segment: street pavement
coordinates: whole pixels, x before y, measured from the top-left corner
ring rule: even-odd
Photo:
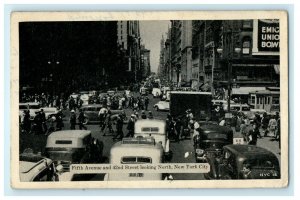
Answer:
[[[170,149],[173,153],[171,163],[195,163],[195,158],[192,140],[190,139],[185,139],[178,142],[170,142]],[[105,162],[109,164],[110,152],[111,147],[118,141],[113,140],[113,134],[109,134],[106,129],[105,132],[106,136],[103,136],[104,133],[100,131],[100,128],[98,124],[90,124],[85,126],[92,131],[92,136],[98,139],[104,143],[104,148],[103,155],[107,158]],[[265,137],[266,138],[258,139],[257,146],[265,148],[271,151],[280,159],[279,149],[277,141],[273,141],[269,138]],[[152,95],[149,95],[150,102],[149,103],[149,110],[151,110],[155,119],[166,119],[166,117],[168,112],[161,111],[157,111],[152,107],[160,100],[157,98],[153,98]],[[174,180],[203,180],[204,178],[203,174],[192,174],[172,174]],[[69,111],[64,111],[65,116],[64,121],[65,126],[64,129],[70,129],[69,118],[70,114]],[[37,136],[40,138],[39,149],[45,144],[46,136],[42,135],[43,136]],[[26,141],[27,139],[22,138],[20,145],[24,148],[35,144],[22,144],[22,141]],[[125,112],[128,118],[134,112],[130,109],[125,109]],[[103,180],[103,175],[97,175],[91,180]],[[241,138],[241,134],[234,132],[234,138]],[[126,124],[124,124],[123,129],[124,135],[128,134],[127,133]],[[184,154],[189,151],[189,155],[186,159]],[[139,115],[141,115],[141,111],[139,111]],[[78,129],[78,126],[75,127]],[[114,128],[115,131],[115,125]]]

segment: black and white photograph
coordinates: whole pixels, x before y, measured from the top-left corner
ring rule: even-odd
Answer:
[[[18,188],[160,188],[285,187],[288,183],[288,109],[287,14],[280,11],[236,11],[232,12],[187,12],[121,13],[61,13],[17,12],[12,14],[11,23],[11,50],[12,92],[11,120],[12,186]]]

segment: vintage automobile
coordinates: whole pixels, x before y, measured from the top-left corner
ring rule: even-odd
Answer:
[[[162,93],[160,88],[153,88],[152,90],[152,94],[154,98],[156,98],[160,97]]]
[[[20,103],[19,106],[19,115],[22,119],[23,118],[23,114],[24,110],[29,110],[30,118],[32,120],[33,120],[35,116],[37,111],[41,111],[40,110],[41,107],[40,107],[39,103],[33,102],[29,102],[25,103]]]
[[[100,119],[98,115],[101,108],[103,107],[102,104],[88,104],[90,105],[85,105],[80,108],[83,110],[85,117],[85,124],[98,123],[99,123]],[[124,111],[125,110],[111,110],[112,117],[111,115],[111,117],[112,121],[116,120],[118,115],[121,114],[122,114],[124,119],[124,123],[127,123],[128,120]]]
[[[44,107],[40,109],[43,109],[44,113],[45,113],[46,119],[49,119],[54,116],[55,118],[56,116],[56,115],[58,112],[58,108],[56,107]]]
[[[157,110],[158,111],[169,111],[170,109],[170,102],[166,100],[167,101],[160,101],[153,106],[153,108]]]
[[[19,159],[19,171],[20,181],[23,182],[30,182],[49,181],[56,181],[56,169],[53,161],[50,159],[37,154],[35,154],[32,152],[24,153],[20,154]]]
[[[209,173],[204,175],[208,179],[280,179],[280,167],[278,159],[274,154],[266,149],[259,147],[251,145],[227,145],[223,147],[223,155],[219,158],[210,158],[209,162],[211,169]]]
[[[133,164],[157,164],[163,162],[163,148],[161,142],[156,142],[154,138],[150,137],[139,137],[135,138],[125,138],[121,141],[114,144],[110,151],[110,164],[124,164],[128,165]],[[107,181],[129,181],[134,180],[132,181],[149,180],[163,180],[163,173],[135,173],[134,171],[131,173],[109,173],[105,175],[104,180]]]
[[[230,144],[233,144],[233,130],[230,128],[213,124],[208,123],[201,126],[200,125],[199,131],[199,135],[195,136],[193,140],[194,141],[194,145],[195,155],[196,162],[207,162],[208,157],[213,157],[218,156],[222,154],[223,146]]]
[[[46,156],[54,161],[55,165],[62,165],[64,170],[65,171],[69,171],[70,164],[89,163],[101,163],[103,160],[103,143],[97,139],[93,138],[90,131],[86,130],[64,130],[62,131],[57,131],[50,134],[47,139],[46,148]]]
[[[164,156],[166,160],[171,160],[172,156],[172,152],[171,152],[169,147],[170,143],[170,141],[167,136],[166,129],[166,123],[164,120],[148,119],[141,119],[135,122],[134,133],[134,137],[153,137],[157,143],[161,143],[163,147],[164,151]]]

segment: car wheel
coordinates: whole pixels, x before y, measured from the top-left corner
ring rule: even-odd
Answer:
[[[89,118],[85,117],[84,119],[84,123],[82,124],[87,125],[89,122]]]

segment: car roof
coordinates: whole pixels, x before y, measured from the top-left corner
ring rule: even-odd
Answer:
[[[252,159],[269,158],[271,157],[277,160],[277,158],[273,153],[268,150],[257,146],[251,145],[228,145],[224,146],[224,149],[227,149],[232,152],[236,155],[241,158],[248,159]]]
[[[227,133],[232,132],[232,129],[228,127],[224,126],[222,126],[214,124],[208,124],[200,126],[200,129],[205,133],[216,133],[214,132]]]
[[[49,138],[53,138],[51,137],[56,138],[84,138],[92,133],[90,132],[92,131],[86,130],[61,130],[63,131],[57,131],[52,133],[47,137]]]
[[[87,104],[89,105],[84,105],[80,108],[93,107],[103,107],[103,105],[101,104]]]

